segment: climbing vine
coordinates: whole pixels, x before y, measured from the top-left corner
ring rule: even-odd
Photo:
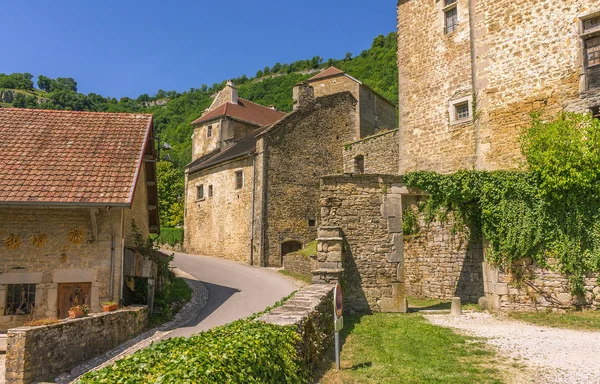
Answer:
[[[442,219],[449,212],[453,212],[455,220],[460,224],[481,231],[489,243],[488,256],[490,261],[512,270],[515,261],[527,257],[544,267],[556,267],[569,278],[573,293],[582,294],[584,290],[583,278],[587,273],[600,271],[600,122],[589,115],[569,114],[565,113],[550,121],[544,121],[538,116],[532,116],[532,123],[521,135],[521,148],[525,161],[520,170],[487,172],[483,171],[460,171],[453,174],[443,175],[433,172],[416,172],[405,175],[405,182],[410,186],[417,187],[432,194],[423,207],[427,220]]]
[[[162,288],[165,282],[169,280],[170,275],[169,274],[170,270],[169,267],[170,263],[173,259],[173,255],[166,257],[158,252],[151,237],[146,238],[141,234],[134,220],[132,218],[131,225],[131,234],[133,242],[138,251],[144,256],[157,265],[157,287],[159,291]]]

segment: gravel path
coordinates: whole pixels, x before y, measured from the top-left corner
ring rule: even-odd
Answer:
[[[501,354],[517,360],[528,367],[528,373],[524,375],[525,381],[521,378],[517,381],[543,384],[568,383],[600,383],[600,332],[578,331],[537,326],[518,321],[507,319],[500,319],[486,313],[469,313],[459,317],[452,317],[448,315],[426,315],[425,317],[433,324],[460,330],[469,335],[487,338],[488,343],[498,348]]]

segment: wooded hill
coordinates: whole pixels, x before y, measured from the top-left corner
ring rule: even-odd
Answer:
[[[168,154],[172,164],[160,167],[159,171],[166,172],[168,168],[182,176],[185,165],[191,161],[191,142],[192,128],[190,123],[202,115],[203,111],[209,106],[216,93],[223,88],[228,78],[209,87],[205,84],[184,92],[158,90],[154,95],[143,94],[136,99],[125,97],[120,98],[106,97],[94,93],[84,94],[77,92],[77,82],[72,78],[60,78],[52,79],[42,75],[38,76],[36,89],[31,73],[14,74],[0,74],[0,107],[36,108],[112,112],[141,112],[154,114],[154,124],[161,141],[169,143],[173,148]],[[396,104],[398,99],[397,40],[397,35],[394,31],[386,36],[380,35],[374,39],[371,47],[354,57],[348,52],[343,59],[330,59],[326,61],[317,56],[309,60],[302,60],[287,64],[278,63],[258,71],[255,76],[249,77],[245,75],[232,79],[238,88],[239,96],[263,105],[274,105],[281,111],[292,111],[292,89],[295,84],[309,78],[319,71],[332,66],[336,66],[364,83]],[[178,220],[171,220],[166,207],[161,207],[161,215],[165,225],[170,221],[171,225]],[[184,191],[178,191],[184,184],[178,182],[177,187],[170,185],[166,189],[176,197]],[[172,173],[165,182],[171,184],[174,180]]]

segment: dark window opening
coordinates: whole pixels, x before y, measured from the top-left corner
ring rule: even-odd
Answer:
[[[600,119],[600,106],[596,106],[591,108],[591,111],[593,118],[598,119]]]
[[[211,137],[212,135],[212,125],[209,125],[207,128],[207,137]]]
[[[242,189],[243,187],[243,171],[239,171],[235,172],[235,189]]]
[[[296,252],[302,249],[302,243],[297,241],[286,241],[281,244],[281,255],[283,256],[290,253]]]
[[[213,186],[211,185],[209,185],[208,190],[208,197],[212,197],[213,195]]]
[[[308,219],[308,226],[311,227],[315,227],[316,225],[316,220],[314,219]]]
[[[456,0],[446,0],[446,4],[447,8],[444,10],[445,22],[445,33],[448,34],[456,30],[458,26],[458,14],[457,9]]]
[[[597,16],[586,20],[585,19],[583,23],[584,27],[584,32],[589,32],[596,29],[600,28],[600,16]]]
[[[360,173],[360,174],[364,173],[364,157],[363,155],[359,155],[354,158],[354,172],[356,173]]]
[[[200,200],[204,199],[204,185],[199,185],[201,186],[197,186],[197,199]]]
[[[455,107],[455,120],[460,120],[467,119],[469,116],[469,109],[468,102],[463,102],[465,103],[456,104]]]
[[[7,294],[6,305],[4,315],[25,315],[32,314],[35,304],[35,296],[36,284],[9,284],[7,287]]]

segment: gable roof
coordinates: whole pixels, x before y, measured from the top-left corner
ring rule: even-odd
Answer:
[[[226,116],[239,120],[261,126],[268,125],[276,121],[286,114],[285,113],[269,108],[257,104],[241,98],[238,98],[238,104],[226,103],[207,113],[198,119],[192,122],[193,125],[212,120]]]
[[[305,81],[309,82],[322,79],[324,78],[337,76],[346,74],[342,71],[335,67],[332,66],[327,69],[310,78]]]
[[[136,184],[143,162],[144,151],[152,133],[152,115],[144,114],[105,113],[43,110],[29,109],[0,109],[0,138],[3,148],[0,152],[0,203],[20,204],[130,206]]]

